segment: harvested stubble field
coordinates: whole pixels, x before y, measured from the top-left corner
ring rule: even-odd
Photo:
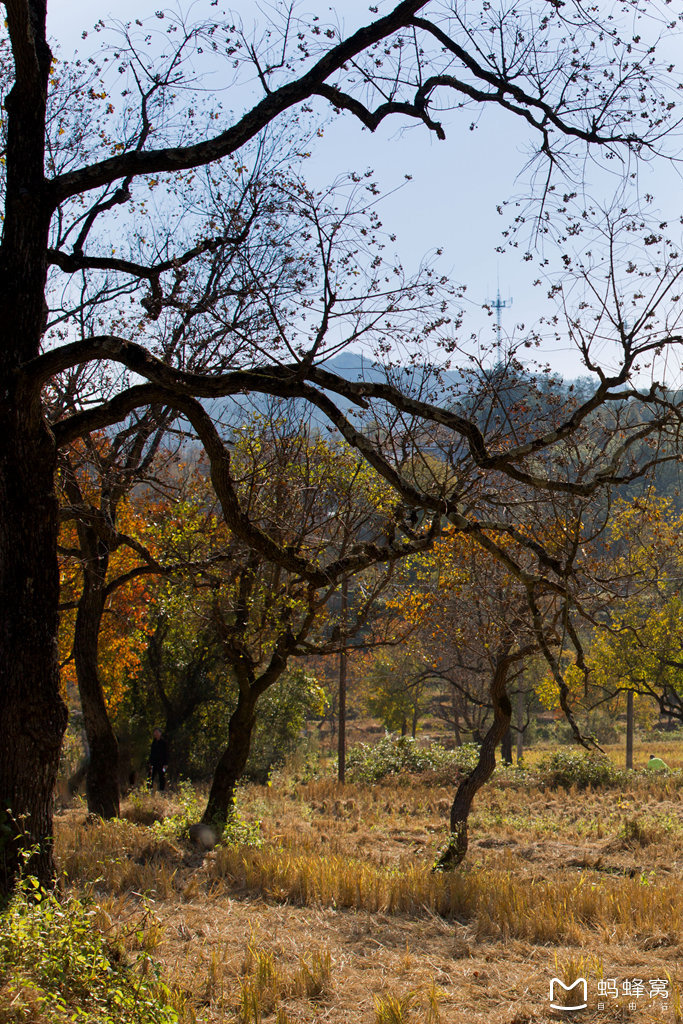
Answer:
[[[589,1009],[577,1016],[584,1021],[682,1021],[679,988],[683,986],[683,794],[679,779],[636,780],[629,790],[550,790],[535,786],[493,785],[480,795],[471,822],[471,847],[466,866],[448,876],[429,871],[444,834],[452,791],[415,778],[362,787],[325,781],[298,784],[283,778],[271,787],[245,787],[239,798],[244,821],[261,821],[261,846],[226,846],[204,855],[159,827],[139,823],[179,810],[172,798],[139,797],[123,810],[136,820],[88,824],[82,809],[63,812],[57,819],[57,855],[72,888],[94,890],[100,924],[130,950],[145,949],[160,963],[182,1021],[389,1023],[413,1021],[522,1024],[562,1019],[549,1008],[549,979],[555,975],[569,982],[582,973],[589,981]],[[665,979],[671,995],[665,1010],[661,997],[639,996],[636,1010],[621,993],[622,981]],[[598,980],[617,979],[621,994],[598,1009]]]

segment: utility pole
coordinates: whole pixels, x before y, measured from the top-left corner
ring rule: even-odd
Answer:
[[[339,681],[338,704],[338,782],[345,783],[346,735],[346,696],[347,674],[347,649],[343,645],[339,655]],[[346,636],[348,621],[348,579],[343,579],[341,587],[341,625],[340,634],[343,644],[346,645]]]
[[[633,769],[633,751],[634,729],[634,691],[630,689],[626,693],[627,703],[627,708],[626,712],[627,716],[626,743],[626,769]]]

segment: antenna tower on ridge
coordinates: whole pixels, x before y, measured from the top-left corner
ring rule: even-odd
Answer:
[[[511,307],[513,303],[513,299],[511,297],[506,299],[501,299],[499,284],[498,286],[495,300],[489,300],[487,304],[495,311],[497,329],[498,341],[500,344],[500,337],[502,326],[502,319],[501,315],[503,310]]]

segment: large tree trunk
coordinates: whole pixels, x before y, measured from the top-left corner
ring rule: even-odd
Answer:
[[[0,413],[0,635],[0,671],[0,893],[8,894],[29,850],[33,851],[26,867],[47,885],[53,875],[52,844],[52,800],[67,712],[60,694],[57,649],[58,604],[57,529],[57,503],[53,488],[54,447],[47,430],[33,409],[30,419],[15,392]]]
[[[494,712],[494,720],[483,740],[477,765],[469,775],[462,780],[457,790],[451,810],[450,821],[451,835],[447,846],[439,858],[435,866],[436,870],[451,870],[462,862],[468,849],[468,831],[467,824],[472,802],[476,794],[492,775],[495,768],[495,751],[510,724],[512,711],[510,702],[506,692],[506,682],[510,661],[505,654],[497,659],[490,691]]]
[[[233,810],[236,786],[245,769],[250,750],[251,737],[255,721],[256,698],[250,687],[240,688],[237,705],[230,719],[228,729],[228,743],[216,768],[207,804],[201,822],[212,827],[217,835],[221,834]]]
[[[54,487],[55,443],[43,419],[39,389],[25,380],[20,369],[38,354],[45,321],[46,256],[51,209],[44,182],[44,134],[47,85],[51,55],[45,39],[46,3],[34,0],[27,18],[25,5],[6,4],[6,16],[15,55],[15,81],[5,101],[7,120],[5,208],[0,252],[0,602],[0,893],[8,893],[28,854],[27,868],[47,884],[53,876],[52,841],[52,798],[67,715],[60,695],[57,644],[59,579],[57,557],[58,510]]]
[[[84,568],[83,589],[77,611],[74,636],[74,657],[89,753],[89,759],[86,778],[86,794],[89,811],[104,818],[118,817],[119,811],[119,764],[118,743],[110,722],[98,671],[98,642],[105,600],[104,585],[108,558],[104,555],[94,566],[89,559]]]

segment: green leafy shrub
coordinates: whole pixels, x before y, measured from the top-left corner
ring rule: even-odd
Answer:
[[[284,674],[278,682],[265,692],[259,700],[257,718],[251,745],[251,750],[244,774],[244,778],[261,784],[267,783],[273,769],[282,765],[288,755],[295,751],[301,742],[301,733],[307,718],[323,714],[326,703],[325,694],[316,677],[299,666]]]
[[[454,765],[461,774],[466,775],[473,771],[479,759],[480,745],[476,743],[466,743],[448,753],[452,755]]]
[[[658,725],[646,731],[641,738],[647,743],[662,743],[683,742],[683,726],[676,726],[672,727],[668,726],[664,727]]]
[[[376,744],[358,744],[347,752],[346,773],[349,781],[369,784],[393,775],[433,772],[445,783],[453,782],[459,775],[469,773],[477,762],[479,747],[474,744],[467,744],[455,750],[447,750],[437,742],[423,747],[410,737],[387,734]]]
[[[246,846],[259,849],[263,844],[260,821],[247,821],[241,815],[238,810],[234,810],[232,814],[228,819],[221,837],[222,844],[233,846]]]
[[[178,1015],[172,1005],[172,993],[159,979],[159,968],[147,953],[139,953],[132,965],[126,962],[120,949],[107,941],[94,924],[96,910],[85,899],[73,897],[59,899],[55,893],[44,893],[35,877],[24,879],[0,919],[0,1019],[15,1024],[64,1024],[77,1020],[80,1024],[178,1024]]]
[[[168,815],[151,826],[151,830],[155,836],[170,839],[187,839],[190,827],[201,820],[206,799],[201,798],[194,786],[189,781],[181,781],[174,796],[174,804],[180,805],[176,812]],[[234,810],[227,822],[219,841],[227,845],[241,845],[253,847],[260,847],[262,843],[259,821],[250,822],[243,819],[238,810]]]
[[[542,784],[537,770],[527,766],[522,762],[515,764],[508,764],[498,759],[494,775],[490,784],[502,788],[528,788]]]
[[[321,777],[325,774],[326,768],[321,759],[319,751],[309,741],[308,750],[302,748],[294,753],[286,761],[281,770],[282,776],[291,778],[295,784],[303,785]],[[279,780],[277,769],[271,776],[271,781]]]
[[[538,771],[540,781],[551,787],[561,787],[570,788],[573,784],[582,789],[590,786],[615,787],[622,788],[629,783],[630,775],[627,770],[619,768],[605,755],[581,750],[560,750],[548,755],[539,762]]]
[[[160,820],[154,822],[151,827],[153,832],[157,835],[169,838],[186,838],[189,827],[200,820],[203,812],[203,802],[200,798],[196,789],[190,782],[183,780],[179,784],[174,795],[174,804],[179,805],[175,813],[166,815]]]

